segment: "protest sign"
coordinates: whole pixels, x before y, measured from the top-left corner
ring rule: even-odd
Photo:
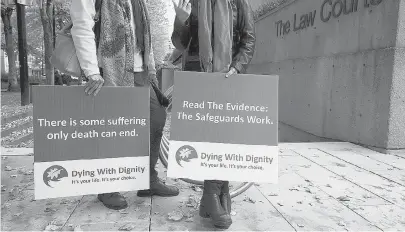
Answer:
[[[215,179],[232,181],[277,183],[278,179],[278,76],[250,75],[234,75],[226,79],[224,73],[175,72],[171,122],[168,176],[175,178],[185,178],[197,180]]]
[[[35,102],[33,108],[34,132],[34,165],[35,199],[41,199],[136,190],[149,188],[149,102],[149,87],[103,87],[97,96],[87,96],[82,86],[73,87],[51,86],[34,86],[33,91]]]

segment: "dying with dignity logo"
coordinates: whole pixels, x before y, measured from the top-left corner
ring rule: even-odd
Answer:
[[[46,185],[52,188],[56,187],[64,178],[68,177],[68,173],[66,169],[64,167],[57,165],[53,165],[45,170],[43,176],[43,180]]]
[[[198,157],[197,151],[192,147],[188,145],[186,145],[181,147],[177,150],[177,151],[175,155],[176,159],[176,161],[179,165],[179,166],[183,167],[182,162],[189,162],[194,159],[197,159]]]

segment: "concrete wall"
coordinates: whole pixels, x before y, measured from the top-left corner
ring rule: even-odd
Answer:
[[[405,0],[291,0],[259,19],[256,25],[257,41],[256,51],[249,72],[259,74],[278,74],[280,78],[280,121],[318,136],[352,142],[383,149],[405,149]],[[349,2],[357,3],[357,10],[342,12],[339,17],[335,17],[322,21],[321,15],[327,16],[332,7],[329,2],[349,3],[346,9],[350,9]],[[304,26],[299,26],[300,18],[311,12]],[[339,13],[339,3],[336,3],[335,12]],[[283,26],[280,34],[280,24],[281,19]],[[293,23],[295,13],[297,24]]]

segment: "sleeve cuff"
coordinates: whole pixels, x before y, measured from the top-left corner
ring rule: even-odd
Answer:
[[[231,66],[232,67],[236,69],[238,73],[239,74],[244,73],[244,69],[243,65],[242,65],[238,62],[233,62]]]
[[[97,68],[97,72],[96,70],[85,70],[83,71],[86,78],[87,77],[94,75],[100,75],[100,72]]]

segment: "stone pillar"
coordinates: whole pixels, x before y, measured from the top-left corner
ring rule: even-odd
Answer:
[[[259,74],[276,74],[280,76],[280,120],[284,123],[317,136],[356,143],[381,151],[397,151],[405,148],[405,0],[290,0],[258,19],[256,24],[257,42],[255,56],[248,72]]]

